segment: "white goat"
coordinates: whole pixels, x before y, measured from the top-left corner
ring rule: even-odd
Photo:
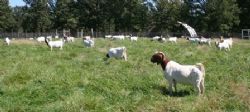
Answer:
[[[54,46],[55,47],[62,49],[61,50],[63,49],[64,41],[63,39],[56,41],[50,41],[49,39],[45,39],[46,44],[51,48],[51,52]]]
[[[228,42],[222,41],[224,42],[218,42],[217,40],[216,44],[217,46],[220,50],[225,49],[226,51],[230,51],[230,46]]]
[[[196,43],[197,43],[201,40],[198,38],[192,38],[188,37],[187,39],[191,42]]]
[[[83,41],[85,46],[88,47],[93,47],[95,43],[94,40],[95,39],[85,39],[85,37]]]
[[[111,37],[115,40],[124,40],[125,38],[125,36],[123,35],[115,35]]]
[[[165,54],[161,52],[156,52],[151,58],[151,62],[154,63],[161,64],[164,74],[164,77],[168,80],[169,86],[169,91],[171,96],[172,94],[172,87],[174,86],[176,93],[177,91],[177,86],[176,88],[177,83],[191,84],[192,85],[198,90],[198,93],[199,95],[204,93],[205,89],[204,85],[205,75],[205,69],[203,64],[199,63],[198,63],[195,65],[182,65],[174,61],[172,61],[165,57]]]
[[[44,42],[45,42],[45,37],[41,36],[42,37],[38,37],[37,40],[39,43]]]
[[[229,39],[225,39],[221,41],[228,43],[229,47],[232,48],[233,43],[233,39],[231,38],[227,38]]]
[[[211,46],[211,38],[206,38],[202,37],[199,41],[200,44],[209,44],[207,45]]]
[[[172,43],[177,43],[177,37],[169,37],[168,40],[169,41]]]
[[[5,39],[6,44],[9,45],[10,45],[10,40],[7,36]]]
[[[107,54],[106,55],[107,58],[111,58],[112,57],[117,58],[121,58],[125,60],[126,62],[127,60],[127,52],[126,47],[118,47],[114,48],[110,48]]]
[[[151,40],[153,40],[151,41],[158,40],[162,37],[158,36],[153,37]]]
[[[137,41],[138,39],[138,37],[137,36],[134,36],[130,37],[130,40],[133,41]]]
[[[105,35],[105,38],[112,38],[112,35]]]

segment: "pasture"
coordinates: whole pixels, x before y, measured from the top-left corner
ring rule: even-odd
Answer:
[[[241,40],[235,39],[231,51],[218,51],[213,42],[212,46],[191,44],[185,40],[178,40],[177,44],[155,42],[145,38],[139,38],[137,42],[132,42],[127,39],[120,41],[119,40],[113,41],[101,38],[95,40],[95,47],[91,48],[84,47],[82,39],[78,39],[73,43],[67,43],[62,50],[56,48],[51,51],[49,47],[44,43],[39,43],[33,40],[13,40],[10,46],[5,45],[2,39],[0,43],[0,111],[23,111],[27,112],[31,111],[74,112],[80,111],[113,112],[125,111],[154,112],[179,111],[196,112],[209,111],[250,111],[250,40]],[[163,51],[170,59],[183,64],[194,64],[201,61],[205,66],[206,71],[205,86],[206,90],[204,95],[198,96],[192,86],[188,85],[178,84],[178,92],[172,96],[168,96],[167,83],[164,77],[160,66],[149,62],[152,55],[156,50]],[[127,46],[128,61],[120,60],[112,58],[104,62],[107,50],[111,47],[118,47],[121,46]]]

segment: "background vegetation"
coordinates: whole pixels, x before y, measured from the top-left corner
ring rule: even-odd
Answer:
[[[59,30],[66,29],[70,29],[75,32],[78,29],[83,29],[88,31],[92,28],[98,32],[176,32],[184,31],[178,28],[177,21],[182,21],[187,23],[194,27],[199,32],[220,32],[224,33],[233,32],[240,32],[240,29],[246,28],[250,28],[249,17],[249,8],[250,2],[246,0],[209,0],[204,4],[196,8],[203,10],[201,11],[191,12],[194,8],[192,4],[191,0],[24,0],[27,6],[17,7],[11,7],[7,4],[9,0],[0,0],[0,32],[45,32],[57,29]]]
[[[130,42],[129,40],[119,41],[112,41],[99,38],[95,39],[96,45],[94,48],[85,48],[80,40],[73,43],[66,44],[63,50],[55,49],[51,52],[49,48],[43,43],[38,43],[34,41],[24,40],[13,40],[11,46],[6,46],[1,40],[0,47],[0,107],[0,111],[23,111],[27,112],[32,111],[52,111],[69,112],[76,111],[93,111],[100,112],[105,111],[109,112],[128,111],[152,111],[156,112],[167,111],[190,111],[194,112],[209,111],[244,111],[246,112],[250,110],[250,58],[249,45],[250,41],[246,40],[234,40],[234,45],[230,52],[223,51],[219,51],[215,46],[209,47],[205,45],[201,46],[187,42],[186,40],[178,40],[178,44],[153,42],[146,38],[139,38],[139,42]],[[150,63],[150,58],[156,50],[163,51],[171,59],[183,64],[194,64],[201,61],[206,67],[206,77],[205,84],[206,90],[203,96],[198,97],[192,86],[179,84],[177,86],[179,91],[172,97],[169,96],[166,88],[167,84],[163,76],[161,66]],[[110,47],[116,47],[119,46],[126,46],[128,54],[128,62],[112,58],[106,62],[104,60],[105,54]]]

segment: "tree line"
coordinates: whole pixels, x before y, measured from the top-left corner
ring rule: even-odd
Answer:
[[[187,23],[199,32],[221,32],[225,33],[234,32],[238,32],[242,29],[246,28],[250,28],[250,23],[247,21],[250,20],[250,0],[209,0],[201,7],[204,12],[200,11],[192,13],[192,8],[196,8],[191,3],[192,0],[150,0],[151,2],[147,0],[23,0],[26,4],[25,6],[9,7],[9,0],[0,0],[0,32],[46,32],[57,29],[58,30],[69,29],[73,30],[81,29],[88,30],[93,29],[98,32],[175,32],[179,32],[183,31],[177,21],[181,21]]]

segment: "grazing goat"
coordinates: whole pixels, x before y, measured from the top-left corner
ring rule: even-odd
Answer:
[[[132,41],[137,41],[138,39],[138,37],[136,36],[131,36],[130,39]]]
[[[191,84],[192,85],[198,90],[198,93],[199,95],[204,93],[205,89],[204,85],[205,75],[205,69],[203,65],[204,64],[198,63],[195,65],[182,65],[174,61],[169,60],[166,56],[165,58],[165,54],[161,52],[156,52],[151,58],[151,62],[154,63],[161,64],[164,74],[164,77],[168,80],[169,86],[169,91],[171,96],[172,94],[172,87],[174,86],[176,93],[177,91],[177,86],[176,88],[177,83]]]
[[[112,35],[105,35],[105,38],[112,38]]]
[[[45,41],[45,42],[48,46],[49,48],[50,46],[52,52],[53,47],[56,47],[61,49],[62,50],[63,49],[64,41],[63,39],[56,41],[52,41],[46,38]]]
[[[156,36],[152,38],[151,41],[158,40],[162,37],[159,36]]]
[[[10,40],[7,36],[5,39],[6,44],[9,45],[10,45]]]
[[[233,39],[232,38],[229,38],[221,40],[221,41],[228,43],[229,47],[232,48],[233,43]]]
[[[225,42],[227,41],[220,42],[216,41],[215,43],[216,45],[220,50],[225,49],[226,51],[230,51],[230,47],[229,43]]]
[[[83,38],[83,42],[86,47],[93,47],[94,45],[94,39],[90,39],[89,37],[89,39]]]
[[[121,58],[125,60],[126,62],[127,60],[127,52],[126,47],[118,47],[114,48],[110,48],[107,54],[106,55],[107,58],[111,58],[112,57],[117,58]]]
[[[67,42],[74,42],[74,37],[64,37],[64,40]]]
[[[116,35],[112,36],[112,39],[117,40],[124,40],[125,38],[125,36],[123,35]]]
[[[177,43],[177,37],[169,37],[168,40],[169,41],[172,43]]]
[[[211,46],[211,40],[212,39],[208,38],[209,39],[202,37],[201,38],[199,41],[200,44],[209,44],[207,45]]]
[[[39,43],[44,42],[45,42],[45,37],[41,36],[42,37],[38,37],[37,40]]]
[[[193,43],[197,43],[201,40],[198,38],[191,38],[189,37],[186,39]]]

